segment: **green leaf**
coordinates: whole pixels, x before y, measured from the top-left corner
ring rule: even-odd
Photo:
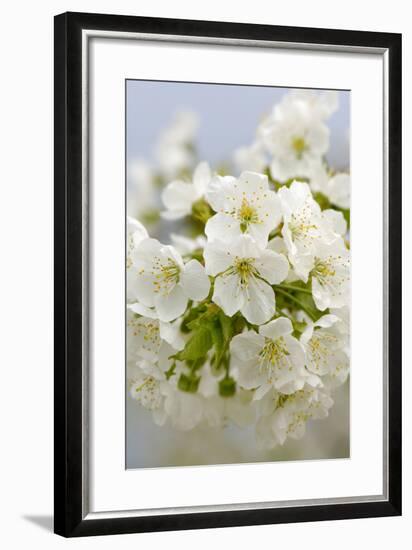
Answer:
[[[183,361],[194,361],[204,357],[212,346],[213,342],[208,325],[202,325],[193,331],[191,338],[187,341],[185,347],[173,357],[178,360]]]
[[[219,368],[221,362],[225,351],[225,341],[222,329],[218,319],[214,321],[209,323],[210,331],[213,343],[215,354],[213,360],[213,365],[215,368]]]
[[[230,341],[231,338],[233,333],[232,320],[230,317],[226,316],[222,310],[220,310],[218,315],[221,328],[223,333],[223,337],[225,341]]]
[[[306,293],[300,292],[296,292],[295,295],[298,299],[305,307],[311,314],[313,320],[316,321],[323,315],[327,312],[322,312],[317,309],[313,299],[312,296]]]
[[[201,304],[196,307],[191,307],[188,313],[183,320],[180,328],[183,333],[188,333],[196,327],[196,321],[200,315],[202,315],[206,310],[205,304]]]
[[[176,363],[174,362],[173,362],[169,369],[165,372],[165,376],[168,381],[173,375],[174,375],[176,367]]]

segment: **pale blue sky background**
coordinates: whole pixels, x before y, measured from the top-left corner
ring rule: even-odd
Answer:
[[[272,87],[231,85],[129,80],[127,84],[127,146],[128,160],[138,157],[152,159],[153,148],[159,134],[170,122],[174,113],[180,110],[194,110],[200,118],[197,145],[200,159],[206,160],[213,165],[230,158],[237,147],[250,144],[254,138],[256,127],[263,114],[267,113],[282,97],[290,89]],[[349,162],[350,91],[340,91],[339,95],[340,103],[338,111],[327,121],[331,131],[331,148],[327,158],[334,168],[346,168]]]

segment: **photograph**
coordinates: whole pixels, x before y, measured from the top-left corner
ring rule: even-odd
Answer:
[[[126,413],[126,469],[350,458],[350,337],[351,291],[350,182],[351,90],[305,89],[220,83],[125,80],[125,182],[126,189],[125,236],[125,322],[126,346],[125,369]]]

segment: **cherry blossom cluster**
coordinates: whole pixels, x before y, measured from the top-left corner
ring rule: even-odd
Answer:
[[[233,423],[241,427],[254,425],[258,447],[268,449],[283,444],[288,438],[301,439],[308,421],[325,418],[333,405],[333,391],[346,381],[349,373],[350,254],[349,243],[349,173],[336,173],[325,161],[330,139],[327,120],[337,107],[337,95],[332,92],[295,91],[288,94],[258,126],[254,143],[233,153],[233,176],[212,168],[204,160],[195,165],[195,118],[188,115],[178,117],[159,140],[159,174],[150,176],[161,189],[161,219],[179,228],[179,234],[171,234],[168,245],[151,237],[143,224],[134,217],[127,217],[127,377],[130,396],[151,413],[157,425],[169,424],[179,430],[190,430],[203,424],[219,429]]]

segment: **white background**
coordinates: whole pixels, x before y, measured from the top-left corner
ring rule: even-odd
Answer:
[[[410,97],[412,34],[406,27],[410,20],[406,2],[394,0],[390,3],[369,0],[362,2],[347,0],[344,5],[327,2],[299,0],[292,3],[272,3],[262,0],[251,2],[211,0],[205,2],[153,0],[147,3],[103,1],[59,1],[44,0],[40,3],[9,2],[2,10],[2,77],[0,109],[1,152],[0,177],[1,186],[0,215],[2,243],[0,308],[2,325],[0,355],[2,390],[0,402],[1,433],[0,498],[0,541],[5,548],[41,547],[46,549],[72,545],[89,548],[98,545],[103,548],[192,548],[228,547],[247,548],[253,545],[317,548],[346,548],[365,539],[375,549],[394,547],[406,548],[412,531],[412,510],[409,492],[412,451],[410,433],[405,439],[405,493],[403,518],[373,519],[311,524],[272,526],[99,538],[67,541],[51,534],[52,484],[52,15],[64,11],[85,11],[276,24],[400,32],[404,32],[404,98]],[[410,150],[409,137],[412,123],[409,105],[404,104],[405,151]],[[403,175],[406,182],[412,177],[411,162],[409,158]],[[411,392],[410,375],[405,372],[404,394]],[[405,289],[405,310],[412,308],[411,293]],[[410,237],[412,222],[410,215],[405,222],[406,238]],[[411,260],[407,257],[405,279],[411,280]],[[408,402],[404,409],[406,426],[412,410]],[[411,203],[411,191],[406,187],[404,205]],[[405,365],[409,364],[411,355],[408,348],[405,355]],[[411,326],[406,323],[405,337]]]

